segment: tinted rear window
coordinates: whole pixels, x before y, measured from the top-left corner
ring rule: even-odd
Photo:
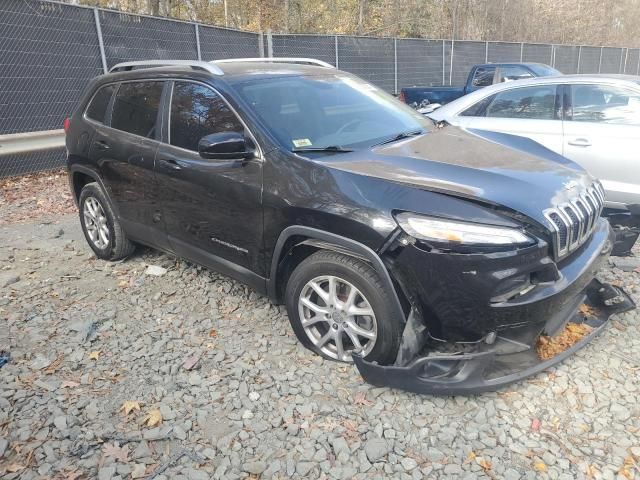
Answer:
[[[160,101],[163,87],[163,82],[157,81],[151,82],[138,82],[122,83],[118,89],[114,103],[111,123],[111,127],[117,129],[138,135],[143,137],[154,138],[156,133],[156,126]]]
[[[97,122],[104,123],[106,114],[107,108],[115,87],[114,85],[107,85],[100,88],[91,100],[86,112],[87,117]]]

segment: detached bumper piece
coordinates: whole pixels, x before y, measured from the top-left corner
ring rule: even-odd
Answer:
[[[634,206],[634,213],[627,212],[621,213],[613,213],[605,216],[613,228],[615,235],[615,239],[611,255],[614,256],[629,256],[640,234],[640,206]]]
[[[488,336],[476,343],[446,343],[415,332],[409,335],[414,345],[417,337],[422,339],[420,348],[413,348],[414,353],[409,359],[406,350],[398,357],[406,359],[397,361],[395,365],[383,366],[369,362],[354,354],[355,365],[366,382],[379,386],[387,386],[417,393],[443,395],[473,394],[495,390],[528,377],[560,362],[584,346],[603,331],[611,315],[634,309],[635,305],[628,295],[621,289],[594,279],[563,311],[543,323],[508,329]],[[580,324],[584,323],[591,327],[590,332],[570,347],[548,360],[541,360],[536,350],[537,341],[541,334],[553,336],[564,329],[568,322]],[[414,322],[408,321],[408,327],[412,328]]]

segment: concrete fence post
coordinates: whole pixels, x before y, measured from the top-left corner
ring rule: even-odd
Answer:
[[[455,41],[453,38],[451,41],[450,64],[449,73],[449,84],[451,87],[452,83],[453,63],[454,53]]]
[[[521,42],[520,47],[520,62],[523,62],[523,56],[524,46],[524,42]]]
[[[258,32],[258,43],[259,57],[262,58],[264,57],[264,35],[262,31]]]
[[[578,57],[577,62],[576,73],[580,73],[581,56],[582,52],[582,46],[579,46],[578,49]]]
[[[601,73],[601,69],[603,53],[603,47],[600,48],[599,62],[598,69],[598,73]]]
[[[269,58],[273,58],[273,53],[272,34],[271,29],[267,29],[267,57]]]

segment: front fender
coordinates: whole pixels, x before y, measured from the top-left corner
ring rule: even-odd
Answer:
[[[384,286],[391,292],[396,313],[401,318],[406,318],[396,290],[387,269],[382,260],[375,251],[360,242],[329,232],[311,227],[299,225],[293,225],[284,229],[279,236],[272,256],[269,279],[267,281],[267,290],[269,298],[277,303],[277,287],[279,266],[282,255],[287,253],[283,251],[289,239],[296,236],[306,238],[305,242],[312,239],[317,247],[335,249],[345,254],[355,256],[368,262],[379,275]]]

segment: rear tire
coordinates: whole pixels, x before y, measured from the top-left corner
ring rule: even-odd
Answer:
[[[382,365],[392,363],[397,355],[404,323],[392,307],[393,303],[392,293],[387,290],[376,271],[364,261],[335,252],[322,250],[311,255],[300,263],[292,273],[286,287],[286,305],[291,325],[300,342],[312,351],[329,359],[345,362],[352,362],[351,353],[358,352],[368,361],[375,361]]]
[[[120,223],[117,219],[105,193],[96,181],[85,185],[81,191],[78,204],[82,230],[88,243],[98,258],[113,261],[124,258],[132,254],[136,245],[129,241]]]

